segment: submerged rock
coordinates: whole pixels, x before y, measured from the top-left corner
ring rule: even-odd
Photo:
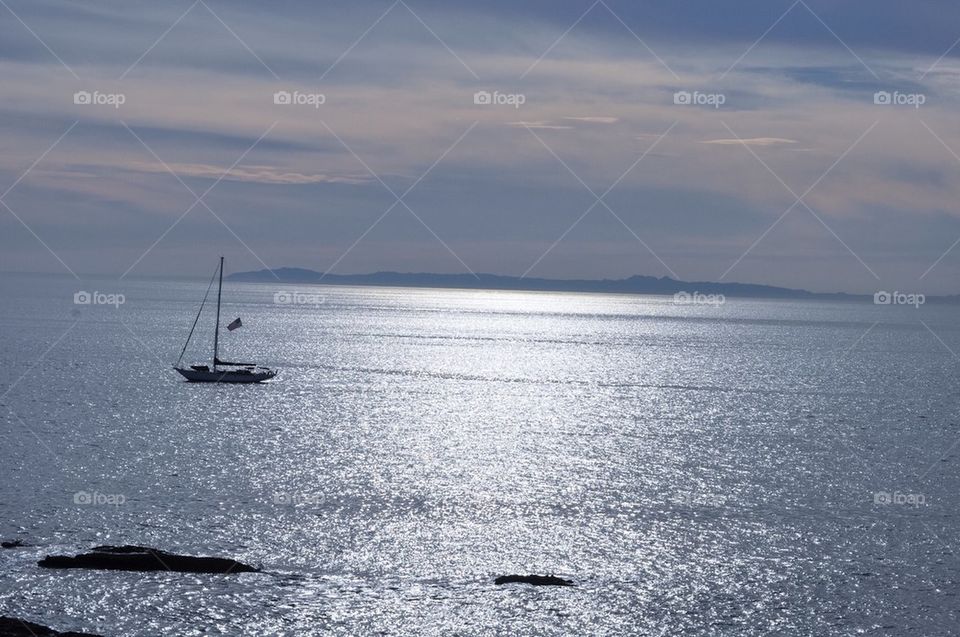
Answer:
[[[41,625],[16,618],[4,616],[0,616],[0,637],[100,637],[100,636],[87,633],[69,631],[67,632],[60,632]]]
[[[18,539],[10,540],[0,541],[0,548],[8,549],[13,548],[17,548],[27,546],[22,540]]]
[[[540,575],[506,575],[497,577],[494,582],[497,586],[510,583],[524,583],[539,586],[574,586],[574,581],[550,575],[546,576]]]
[[[215,557],[201,557],[175,554],[148,547],[126,545],[128,546],[97,546],[91,552],[73,556],[55,555],[46,557],[38,562],[39,567],[50,568],[75,568],[138,571],[166,571],[221,574],[245,572],[256,572],[260,569],[231,559]]]

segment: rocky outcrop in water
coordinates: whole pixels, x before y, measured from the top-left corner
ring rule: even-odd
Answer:
[[[17,548],[27,546],[21,539],[15,539],[11,540],[0,541],[0,548],[9,549],[13,548]]]
[[[166,571],[200,573],[222,574],[260,571],[255,567],[227,558],[180,555],[147,547],[126,545],[128,546],[97,546],[91,552],[73,556],[55,555],[46,557],[38,562],[39,567],[50,568],[71,568],[117,570],[146,572],[151,571]]]
[[[523,583],[538,586],[574,586],[574,581],[550,575],[545,576],[541,575],[515,575],[506,575],[497,577],[494,582],[496,585],[500,585],[512,583]]]
[[[60,632],[41,625],[16,618],[4,616],[0,616],[0,637],[101,637],[94,634],[70,631],[66,632]]]

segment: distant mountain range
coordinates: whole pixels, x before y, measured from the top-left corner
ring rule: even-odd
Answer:
[[[685,282],[666,277],[633,276],[625,279],[588,280],[529,278],[488,274],[448,274],[381,272],[366,274],[324,274],[313,270],[298,268],[281,268],[273,270],[264,270],[234,273],[227,276],[228,280],[242,282],[368,286],[415,287],[508,290],[670,295],[682,293],[744,298],[873,301],[873,296],[842,293],[818,293],[805,290],[754,284],[711,282]],[[926,297],[926,301],[959,302],[960,296]]]

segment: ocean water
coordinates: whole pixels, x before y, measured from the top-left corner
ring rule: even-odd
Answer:
[[[281,369],[276,381],[256,386],[187,385],[172,369],[207,282],[86,280],[5,274],[0,279],[0,538],[22,538],[30,546],[0,551],[0,612],[56,627],[115,635],[509,634],[768,635],[949,635],[960,627],[960,536],[956,507],[960,501],[960,307],[876,306],[872,304],[731,300],[720,306],[678,305],[664,297],[242,284],[225,285],[224,324],[240,315],[245,327],[223,335],[223,359],[251,359]],[[45,555],[82,552],[97,544],[142,544],[176,552],[226,556],[261,566],[264,572],[224,576],[39,569],[35,561]],[[509,573],[552,573],[576,580],[572,589],[493,585],[495,576]],[[187,359],[210,360],[212,315],[203,316]],[[122,305],[74,305],[78,290],[125,295]]]

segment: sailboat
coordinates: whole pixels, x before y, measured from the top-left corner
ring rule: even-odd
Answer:
[[[190,382],[239,383],[258,383],[275,377],[277,372],[270,368],[259,366],[254,363],[242,363],[222,361],[218,358],[221,301],[224,258],[221,256],[217,270],[211,280],[190,331],[174,369]],[[214,339],[214,352],[212,367],[208,365],[192,365],[185,367],[180,364],[196,327],[214,280],[219,272],[216,320]],[[227,326],[231,331],[242,324],[238,318]]]

